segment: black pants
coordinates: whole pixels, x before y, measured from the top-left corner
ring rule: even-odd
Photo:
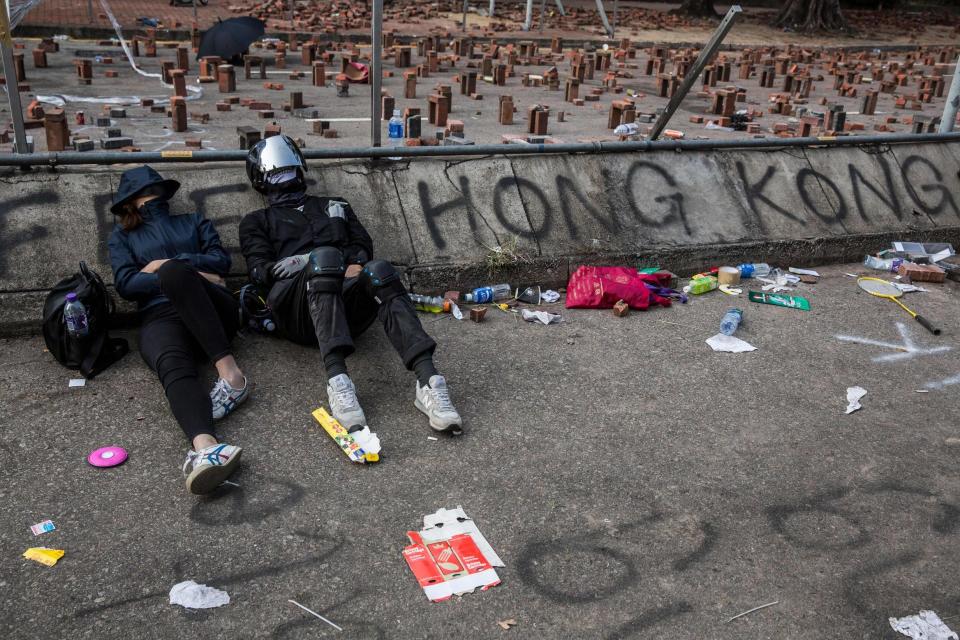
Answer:
[[[424,331],[412,302],[407,295],[396,296],[385,304],[379,304],[357,278],[346,279],[341,295],[308,291],[307,284],[312,276],[307,269],[303,269],[296,277],[275,283],[268,298],[280,331],[291,341],[301,344],[319,347],[323,356],[338,348],[347,356],[355,351],[353,339],[361,334],[379,317],[386,334],[407,368],[424,352],[434,352],[436,342]]]
[[[200,434],[214,435],[211,401],[208,390],[203,387],[198,374],[197,362],[201,357],[214,361],[231,354],[230,341],[239,328],[239,310],[237,301],[225,288],[214,284],[202,277],[195,268],[185,262],[169,260],[158,271],[161,289],[169,301],[146,309],[143,314],[140,335],[140,352],[147,365],[156,372],[163,386],[173,414],[189,440]]]

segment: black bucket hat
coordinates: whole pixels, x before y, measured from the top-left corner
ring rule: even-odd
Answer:
[[[157,195],[164,200],[169,200],[181,186],[177,180],[165,179],[155,170],[147,165],[124,171],[121,177],[119,186],[110,209],[114,215],[121,215],[123,206],[138,196],[146,195],[148,193]]]

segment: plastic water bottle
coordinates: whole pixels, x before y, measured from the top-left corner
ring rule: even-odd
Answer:
[[[618,125],[614,130],[614,134],[620,136],[637,136],[640,132],[638,124],[634,122]]]
[[[764,277],[768,275],[771,271],[770,265],[766,263],[746,263],[738,265],[741,274],[741,278]]]
[[[393,114],[388,124],[388,138],[392,147],[400,147],[404,146],[403,121],[401,117],[399,109],[394,109]],[[401,160],[401,157],[391,157],[390,160]]]
[[[724,315],[720,325],[720,329],[721,333],[728,336],[733,336],[742,320],[742,309],[732,308]]]
[[[451,308],[450,302],[438,296],[434,297],[410,293],[409,296],[414,305],[417,310],[433,313],[440,313],[449,312]]]
[[[481,304],[510,298],[512,290],[509,284],[497,284],[497,285],[478,287],[471,292],[464,295],[464,301],[468,303]]]
[[[896,272],[899,266],[903,263],[903,259],[899,258],[882,259],[875,256],[866,255],[863,264],[868,268],[881,271]]]
[[[65,321],[69,335],[75,338],[81,338],[86,337],[89,333],[89,328],[87,312],[83,304],[79,301],[75,292],[71,292],[66,295],[66,301],[63,312]]]

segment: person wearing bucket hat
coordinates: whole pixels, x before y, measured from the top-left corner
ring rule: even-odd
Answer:
[[[264,291],[280,332],[293,342],[320,347],[327,380],[326,391],[332,415],[349,431],[361,430],[367,421],[347,371],[346,357],[355,351],[353,340],[379,318],[388,337],[407,368],[416,374],[415,406],[428,417],[431,428],[455,435],[462,434],[462,419],[451,401],[445,377],[438,373],[432,360],[436,344],[423,328],[398,272],[388,261],[375,259],[372,239],[348,203],[343,198],[310,196],[306,191],[306,163],[298,147],[289,137],[277,134],[259,142],[248,152],[247,174],[255,189],[266,196],[268,206],[244,216],[239,227],[240,244],[252,281]]]
[[[217,441],[213,422],[228,415],[247,399],[251,387],[232,354],[230,340],[239,328],[239,306],[222,281],[232,263],[212,223],[200,214],[171,215],[169,201],[181,185],[164,177],[147,165],[123,172],[110,211],[120,219],[109,237],[109,251],[116,289],[121,297],[137,303],[141,322],[140,352],[147,365],[158,375],[175,418],[192,445],[183,467],[187,489],[194,494],[210,493],[237,468],[242,448]],[[210,393],[202,387],[196,364],[199,355],[213,362],[220,377]]]

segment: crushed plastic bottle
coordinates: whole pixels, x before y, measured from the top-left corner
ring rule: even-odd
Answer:
[[[512,290],[509,284],[498,284],[493,286],[478,287],[471,292],[464,295],[465,303],[480,304],[507,299],[511,297]]]
[[[417,310],[433,313],[443,313],[451,311],[451,302],[439,296],[434,297],[410,293],[409,296],[414,305]]]
[[[766,263],[745,263],[737,266],[740,271],[742,279],[757,277],[765,277],[770,273],[771,269],[770,265]]]
[[[866,255],[863,263],[865,267],[876,270],[890,272],[896,272],[898,268],[903,262],[903,258],[896,258],[884,259],[869,255]]]
[[[631,123],[619,124],[614,130],[614,135],[633,137],[638,136],[640,131],[638,123],[632,122]]]
[[[737,308],[731,308],[726,313],[721,321],[720,328],[721,333],[727,336],[732,336],[736,331],[742,320],[742,310]]]

